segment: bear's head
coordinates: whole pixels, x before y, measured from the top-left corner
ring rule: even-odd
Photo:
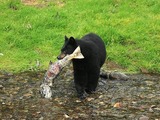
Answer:
[[[76,41],[73,37],[67,38],[65,35],[65,39],[63,47],[61,48],[61,52],[59,56],[56,58],[59,59],[59,60],[64,58],[67,54],[69,54],[73,53],[73,52],[78,46]]]

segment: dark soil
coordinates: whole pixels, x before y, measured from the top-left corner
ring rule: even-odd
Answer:
[[[40,84],[43,78],[45,71],[37,72],[25,72],[17,74],[6,73],[1,71],[0,74],[0,119],[5,120],[31,120],[46,120],[50,119],[55,120],[75,119],[80,120],[149,120],[160,120],[160,75],[142,74],[127,74],[131,78],[125,81],[123,80],[114,80],[104,79],[100,78],[99,83],[97,90],[94,94],[88,95],[85,100],[81,101],[77,98],[76,93],[74,86],[73,79],[73,72],[70,66],[67,68],[63,69],[62,73],[54,80],[54,84],[52,88],[53,95],[51,99],[41,98],[39,91]]]

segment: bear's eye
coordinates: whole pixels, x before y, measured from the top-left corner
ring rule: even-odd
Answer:
[[[66,50],[63,50],[62,48],[61,53],[66,54]]]

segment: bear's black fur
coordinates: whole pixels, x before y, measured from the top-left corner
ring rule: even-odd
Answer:
[[[86,35],[79,40],[75,39],[72,37],[71,37],[68,39],[65,35],[65,42],[61,50],[61,54],[58,57],[58,59],[62,59],[65,55],[70,54],[78,47],[76,46],[80,46],[81,51],[84,57],[84,59],[74,59],[72,60],[73,64],[74,74],[74,79],[75,85],[78,95],[81,99],[85,98],[84,93],[85,90],[87,93],[91,93],[95,91],[97,86],[100,73],[100,69],[103,64],[104,64],[106,57],[106,50],[105,45],[101,38],[97,35],[92,33],[90,33]]]

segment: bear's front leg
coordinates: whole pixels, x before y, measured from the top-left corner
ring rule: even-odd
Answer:
[[[78,97],[82,100],[86,98],[85,94],[84,93],[84,88],[81,86],[75,83],[75,87],[77,92]]]
[[[85,91],[89,94],[93,93],[97,90],[96,89],[98,82],[100,71],[100,67],[95,67],[97,66],[93,67],[96,69],[90,69],[88,72],[88,81],[87,86]]]
[[[82,70],[83,71],[79,70],[81,71],[74,71],[74,78],[75,86],[78,96],[82,101],[83,98],[84,100],[86,96],[85,95],[85,90],[87,83],[87,74]]]

